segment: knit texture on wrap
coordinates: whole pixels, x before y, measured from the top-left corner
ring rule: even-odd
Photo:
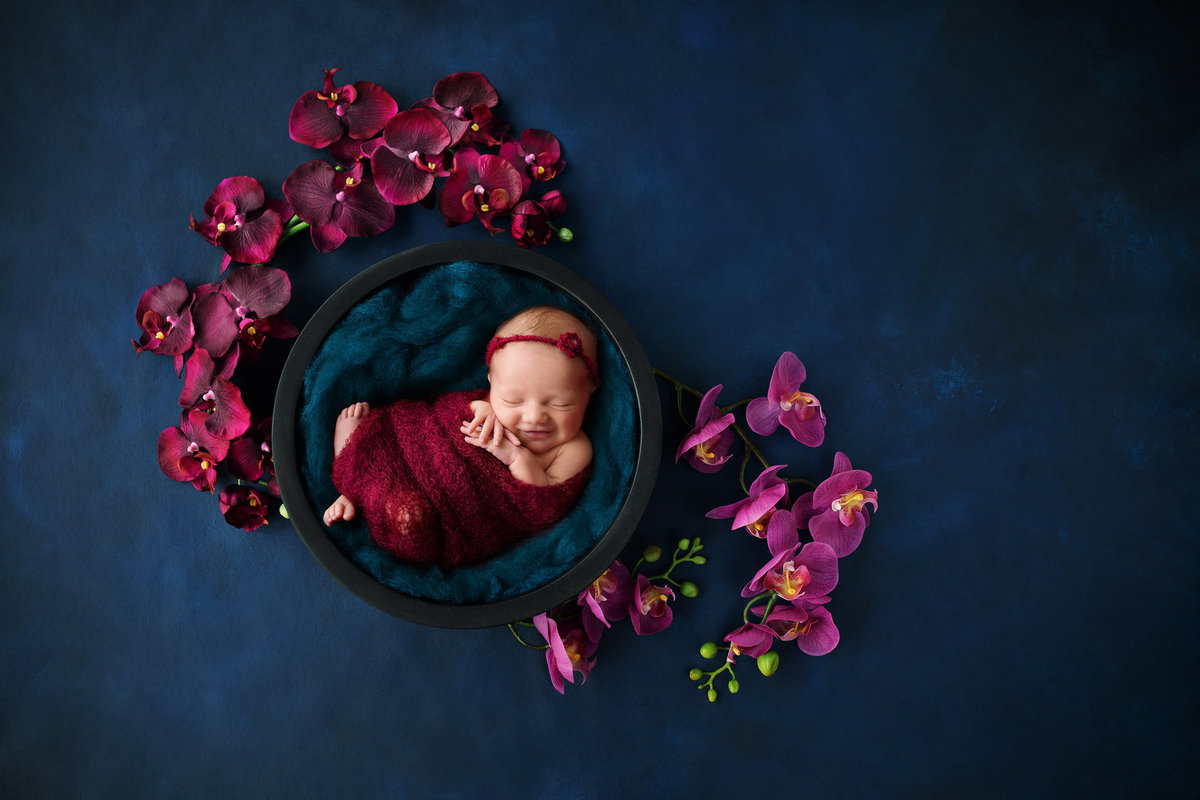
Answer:
[[[506,466],[487,451],[465,442],[459,426],[470,417],[470,401],[487,398],[487,390],[443,394],[431,401],[405,399],[373,410],[362,420],[334,461],[333,482],[363,515],[374,542],[403,561],[454,567],[472,565],[503,552],[532,533],[549,528],[569,511],[582,490],[590,469],[559,485],[538,487],[514,479]]]
[[[597,361],[603,381],[590,400],[583,427],[593,446],[592,474],[571,512],[547,530],[532,535],[502,553],[473,566],[449,567],[401,561],[375,544],[361,519],[326,527],[330,539],[349,560],[380,583],[413,596],[440,603],[466,605],[511,598],[543,586],[564,573],[591,550],[608,529],[626,499],[636,463],[638,427],[637,403],[629,373],[619,350],[603,328],[567,294],[531,275],[491,264],[455,262],[407,274],[362,299],[331,329],[306,369],[299,422],[301,471],[308,499],[317,518],[340,493],[331,481],[333,428],[339,411],[357,401],[367,401],[374,409],[401,398],[420,398],[441,393],[479,389],[487,385],[484,352],[498,324],[531,305],[553,305],[595,324],[599,348]]]

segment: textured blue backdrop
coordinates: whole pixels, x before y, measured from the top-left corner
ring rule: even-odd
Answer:
[[[1197,25],[1170,6],[1100,7],[958,3],[274,3],[102,4],[49,0],[7,9],[0,56],[10,88],[1,123],[9,165],[3,178],[0,313],[8,339],[1,371],[0,793],[7,797],[95,796],[694,797],[801,788],[806,796],[1190,796],[1199,784],[1196,501],[1198,176]],[[638,332],[652,362],[700,387],[723,381],[727,400],[761,393],[779,351],[799,353],[829,416],[827,445],[806,453],[772,440],[771,456],[819,478],[839,448],[875,475],[881,507],[861,549],[845,561],[832,608],[843,642],[821,660],[790,653],[769,681],[744,668],[741,693],[709,706],[686,678],[698,645],[738,624],[738,589],[758,565],[762,548],[701,515],[738,492],[733,474],[706,477],[667,462],[634,547],[700,533],[710,545],[699,599],[679,602],[676,625],[651,640],[611,633],[588,684],[555,694],[538,655],[513,644],[507,630],[445,631],[404,623],[366,605],[329,578],[284,521],[247,535],[221,521],[213,498],[163,478],[154,459],[157,433],[176,422],[178,386],[165,359],[133,357],[134,309],[143,289],[177,275],[193,285],[215,278],[219,256],[186,227],[221,178],[253,174],[274,194],[293,167],[316,154],[286,137],[289,107],[333,65],[412,103],[453,70],[481,70],[498,86],[506,119],[557,133],[570,163],[561,180],[577,242],[545,249],[603,290]],[[433,240],[486,236],[477,225],[447,230],[434,213],[411,209],[390,232],[319,257],[305,241],[288,242],[279,256],[298,288],[288,316],[301,324],[340,283],[386,255]],[[668,452],[683,431],[666,404]]]

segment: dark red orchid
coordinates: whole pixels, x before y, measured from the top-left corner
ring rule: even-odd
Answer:
[[[491,111],[499,102],[497,91],[482,74],[475,72],[459,72],[444,77],[435,84],[433,96],[420,101],[413,106],[427,109],[436,114],[451,134],[451,146],[464,142],[476,142],[487,145],[496,145],[511,126],[494,116]]]
[[[180,426],[163,429],[158,440],[158,460],[160,468],[165,475],[175,481],[190,481],[197,490],[213,492],[216,476],[216,466],[227,454],[228,442],[212,434],[206,427],[209,416],[205,411],[185,410],[182,415]]]
[[[178,403],[186,409],[205,413],[202,426],[210,435],[228,442],[242,435],[249,428],[251,417],[250,411],[242,399],[240,390],[233,383],[217,374],[214,361],[203,348],[196,348],[188,359],[183,389]]]
[[[260,182],[252,177],[238,176],[221,181],[204,205],[205,220],[200,223],[192,216],[190,227],[211,243],[224,249],[226,254],[221,266],[221,272],[225,272],[232,260],[249,264],[264,263],[272,259],[283,232],[283,226],[292,216],[291,207],[283,200],[268,200]]]
[[[293,338],[299,333],[293,324],[279,314],[291,300],[291,283],[285,271],[271,267],[254,265],[237,268],[221,283],[197,287],[194,316],[197,331],[195,341],[197,347],[205,349],[215,359],[230,356],[219,371],[224,378],[230,377],[241,353],[258,353],[267,338]],[[236,351],[230,351],[235,343],[240,345]]]
[[[527,129],[521,133],[520,141],[509,138],[501,144],[500,155],[514,165],[521,174],[527,191],[530,181],[547,181],[557,176],[565,166],[565,162],[561,156],[561,145],[555,136],[547,131],[536,129]]]
[[[271,430],[272,418],[268,417],[252,425],[245,434],[230,443],[226,460],[226,467],[234,478],[247,481],[258,481],[265,476],[274,476],[274,469],[271,445]]]
[[[495,155],[481,154],[470,148],[463,148],[454,154],[454,169],[443,186],[439,199],[439,209],[450,226],[467,222],[477,216],[488,231],[494,233],[500,230],[491,222],[497,214],[502,214],[514,208],[520,200],[522,189],[520,177],[516,170],[507,160]]]
[[[246,531],[254,531],[267,523],[271,503],[269,495],[255,488],[240,484],[228,486],[220,492],[218,502],[225,520],[231,525]]]
[[[557,190],[553,190],[537,201],[525,200],[517,204],[512,211],[511,235],[518,245],[528,248],[545,244],[554,234],[554,229],[548,220],[558,218],[566,209],[566,198]]]
[[[324,69],[324,88],[320,91],[313,90],[304,93],[293,106],[289,119],[289,135],[296,142],[318,148],[324,148],[342,141],[356,142],[368,139],[377,134],[398,110],[397,102],[381,87],[374,83],[363,81],[336,87],[333,78],[338,69]]]
[[[312,241],[319,252],[326,253],[338,248],[348,237],[373,236],[389,229],[394,224],[395,210],[392,204],[384,198],[370,176],[364,177],[362,162],[357,162],[349,169],[339,170],[327,161],[317,159],[303,164],[294,170],[284,183],[283,191],[301,219],[309,223]]]
[[[173,278],[169,282],[151,288],[145,291],[139,301],[136,312],[137,322],[143,333],[139,341],[132,342],[138,355],[146,350],[164,355],[174,356],[179,360],[192,345],[195,332],[191,308],[193,298],[184,281],[179,278]]]
[[[450,132],[434,113],[424,108],[415,108],[396,114],[385,126],[382,136],[365,142],[361,152],[370,159],[375,182],[380,194],[394,205],[408,205],[424,199],[434,185],[435,177],[449,174],[450,157],[446,151],[452,141]]]

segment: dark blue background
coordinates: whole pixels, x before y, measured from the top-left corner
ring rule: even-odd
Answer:
[[[7,9],[1,55],[6,82],[0,312],[7,338],[2,370],[0,790],[6,797],[79,796],[703,797],[768,791],[811,796],[1189,796],[1198,784],[1196,467],[1198,132],[1196,24],[1170,7],[920,3],[897,4],[619,3],[188,3],[188,10],[48,1]],[[507,630],[443,631],[401,622],[356,599],[323,571],[285,521],[248,535],[224,524],[211,497],[165,479],[154,458],[157,432],[176,423],[179,385],[165,359],[131,353],[141,291],[177,275],[192,285],[215,279],[220,255],[186,227],[222,177],[253,174],[274,194],[294,166],[319,154],[287,139],[288,110],[333,65],[347,81],[374,80],[407,105],[453,70],[481,70],[499,89],[505,119],[558,134],[570,163],[561,180],[577,242],[544,249],[590,280],[624,312],[654,364],[702,387],[724,382],[724,401],[761,394],[778,353],[796,351],[828,413],[827,443],[815,452],[770,439],[771,457],[819,479],[839,448],[874,475],[881,505],[861,549],[845,560],[831,609],[843,634],[840,648],[818,660],[788,650],[771,680],[742,666],[741,692],[710,706],[687,679],[699,646],[740,622],[739,589],[762,561],[763,547],[702,515],[738,495],[732,472],[709,478],[665,460],[651,506],[631,548],[702,534],[711,562],[690,572],[704,593],[678,605],[675,626],[651,639],[610,633],[588,684],[553,692],[539,655],[515,645]],[[277,259],[298,287],[289,315],[300,324],[339,284],[384,256],[430,241],[487,236],[477,225],[446,229],[437,214],[408,208],[390,232],[319,257],[305,240],[286,243]],[[665,404],[669,452],[683,431]]]

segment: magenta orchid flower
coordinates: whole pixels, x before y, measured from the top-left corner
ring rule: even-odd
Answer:
[[[195,346],[206,350],[214,359],[226,358],[217,373],[228,381],[241,355],[247,353],[256,355],[267,338],[289,339],[299,334],[292,323],[279,314],[291,300],[291,281],[282,269],[256,265],[237,268],[222,283],[205,285],[197,288],[193,315],[196,322]],[[237,350],[230,350],[237,343]]]
[[[242,435],[250,426],[251,414],[244,402],[238,387],[217,374],[215,363],[204,348],[196,348],[188,359],[183,389],[178,402],[184,409],[204,412],[203,428],[211,435],[228,442]]]
[[[445,76],[435,84],[433,96],[418,102],[415,106],[429,110],[441,120],[451,135],[451,147],[464,141],[492,145],[499,143],[498,138],[509,130],[508,125],[492,115],[491,110],[500,102],[496,90],[482,74],[475,72],[461,72]]]
[[[190,481],[197,490],[213,492],[216,478],[216,466],[227,454],[228,442],[212,434],[205,426],[209,415],[203,411],[189,410],[182,412],[180,426],[164,429],[158,438],[157,452],[160,469],[167,477],[179,482]]]
[[[715,401],[723,387],[720,383],[707,391],[700,402],[695,421],[695,425],[678,447],[675,457],[676,462],[686,454],[688,463],[699,472],[712,473],[719,471],[730,457],[734,439],[733,431],[729,429],[735,422],[735,416],[731,413],[719,416],[719,409],[716,405]]]
[[[763,471],[751,484],[747,498],[743,500],[707,511],[706,516],[715,519],[733,517],[732,530],[744,526],[749,533],[757,538],[765,538],[769,521],[776,510],[777,505],[787,497],[787,485],[776,474],[787,465],[775,465]]]
[[[767,541],[772,558],[760,569],[742,591],[742,597],[751,597],[764,591],[775,591],[782,599],[792,602],[828,595],[838,583],[837,558],[832,548],[825,543],[811,542],[800,547],[795,519],[791,511],[781,509],[772,515],[768,526]]]
[[[546,655],[548,669],[554,689],[563,694],[566,682],[574,683],[575,672],[582,674],[581,683],[585,681],[596,661],[591,657],[595,649],[595,643],[589,640],[582,628],[572,628],[562,635],[557,621],[545,613],[533,617],[533,625],[549,645]]]
[[[825,418],[820,403],[813,395],[798,390],[806,377],[805,368],[797,356],[790,352],[784,352],[775,365],[770,382],[767,396],[753,399],[747,407],[746,416],[749,427],[760,435],[771,435],[782,423],[797,441],[811,447],[819,446],[824,439]]]
[[[249,486],[238,484],[234,484],[223,489],[218,498],[218,503],[225,520],[231,525],[246,531],[254,531],[267,523],[270,512],[271,503],[269,495]]]
[[[795,641],[801,651],[813,656],[825,655],[835,649],[840,640],[840,634],[828,610],[816,601],[797,605],[776,606],[769,611],[763,623],[782,641]],[[753,610],[760,614],[766,611],[765,606]],[[819,598],[823,602],[829,598]]]
[[[508,139],[501,144],[500,155],[514,165],[522,176],[523,188],[527,191],[531,181],[547,181],[557,176],[566,166],[561,154],[561,146],[557,138],[550,132],[537,129],[527,129],[521,133],[520,140]]]
[[[181,278],[173,278],[168,282],[146,290],[139,301],[136,311],[137,322],[143,333],[139,341],[133,341],[136,353],[147,351],[177,357],[177,373],[182,365],[182,356],[192,346],[195,333],[191,307],[193,296]]]
[[[450,132],[433,112],[421,107],[399,112],[385,126],[381,137],[368,140],[362,147],[363,155],[369,158],[377,190],[388,202],[398,206],[409,205],[422,200],[429,194],[435,183],[435,177],[449,174],[449,155],[446,151],[452,141]]]
[[[289,116],[289,135],[296,142],[318,148],[330,147],[330,152],[341,165],[350,166],[361,142],[375,136],[398,111],[398,104],[383,88],[374,83],[362,81],[338,87],[332,79],[338,68],[324,69],[324,88],[320,91],[313,90],[303,94],[294,105]]]
[[[745,655],[756,658],[771,649],[775,636],[773,631],[764,625],[755,623],[747,623],[725,636],[724,640],[731,644],[726,659],[728,663],[733,663],[739,655]]]
[[[637,635],[647,635],[656,633],[669,627],[674,614],[668,602],[676,597],[673,591],[670,587],[652,585],[646,576],[639,573],[629,605],[630,621]]]
[[[611,623],[625,617],[629,612],[629,606],[633,589],[631,577],[627,568],[618,561],[614,561],[605,572],[578,595],[577,604],[582,607],[582,617],[585,631],[591,641],[599,641],[604,629],[611,627]]]
[[[516,206],[520,200],[522,189],[520,177],[516,170],[507,160],[495,155],[481,154],[469,147],[455,152],[453,163],[454,168],[444,184],[439,199],[439,209],[450,226],[465,223],[477,216],[488,231],[494,233],[500,230],[492,222],[495,216],[507,212]]]
[[[252,425],[245,434],[230,443],[225,462],[227,469],[234,478],[247,481],[258,481],[265,476],[273,476],[274,469],[271,445],[271,430],[272,418],[268,417]]]
[[[557,190],[552,190],[539,200],[523,200],[513,208],[510,230],[512,238],[522,247],[527,248],[543,245],[554,235],[554,229],[548,220],[558,218],[566,209],[566,198]]]
[[[199,222],[192,216],[190,227],[211,243],[224,249],[226,254],[221,264],[221,273],[234,261],[250,264],[270,262],[282,236],[284,224],[292,218],[292,209],[285,200],[268,200],[259,181],[249,176],[236,176],[221,181],[204,205],[205,220]]]
[[[868,505],[878,511],[878,493],[867,488],[873,479],[868,471],[852,469],[849,458],[840,452],[836,452],[831,476],[821,483],[812,494],[812,515],[808,522],[808,527],[814,540],[829,544],[839,558],[847,556],[857,548],[869,523]]]
[[[326,253],[336,249],[349,237],[373,236],[387,230],[394,224],[395,208],[381,193],[370,176],[364,176],[362,162],[357,162],[349,169],[339,170],[327,161],[315,159],[297,167],[284,182],[283,191],[299,217],[310,225],[310,234],[314,245],[319,252]]]

